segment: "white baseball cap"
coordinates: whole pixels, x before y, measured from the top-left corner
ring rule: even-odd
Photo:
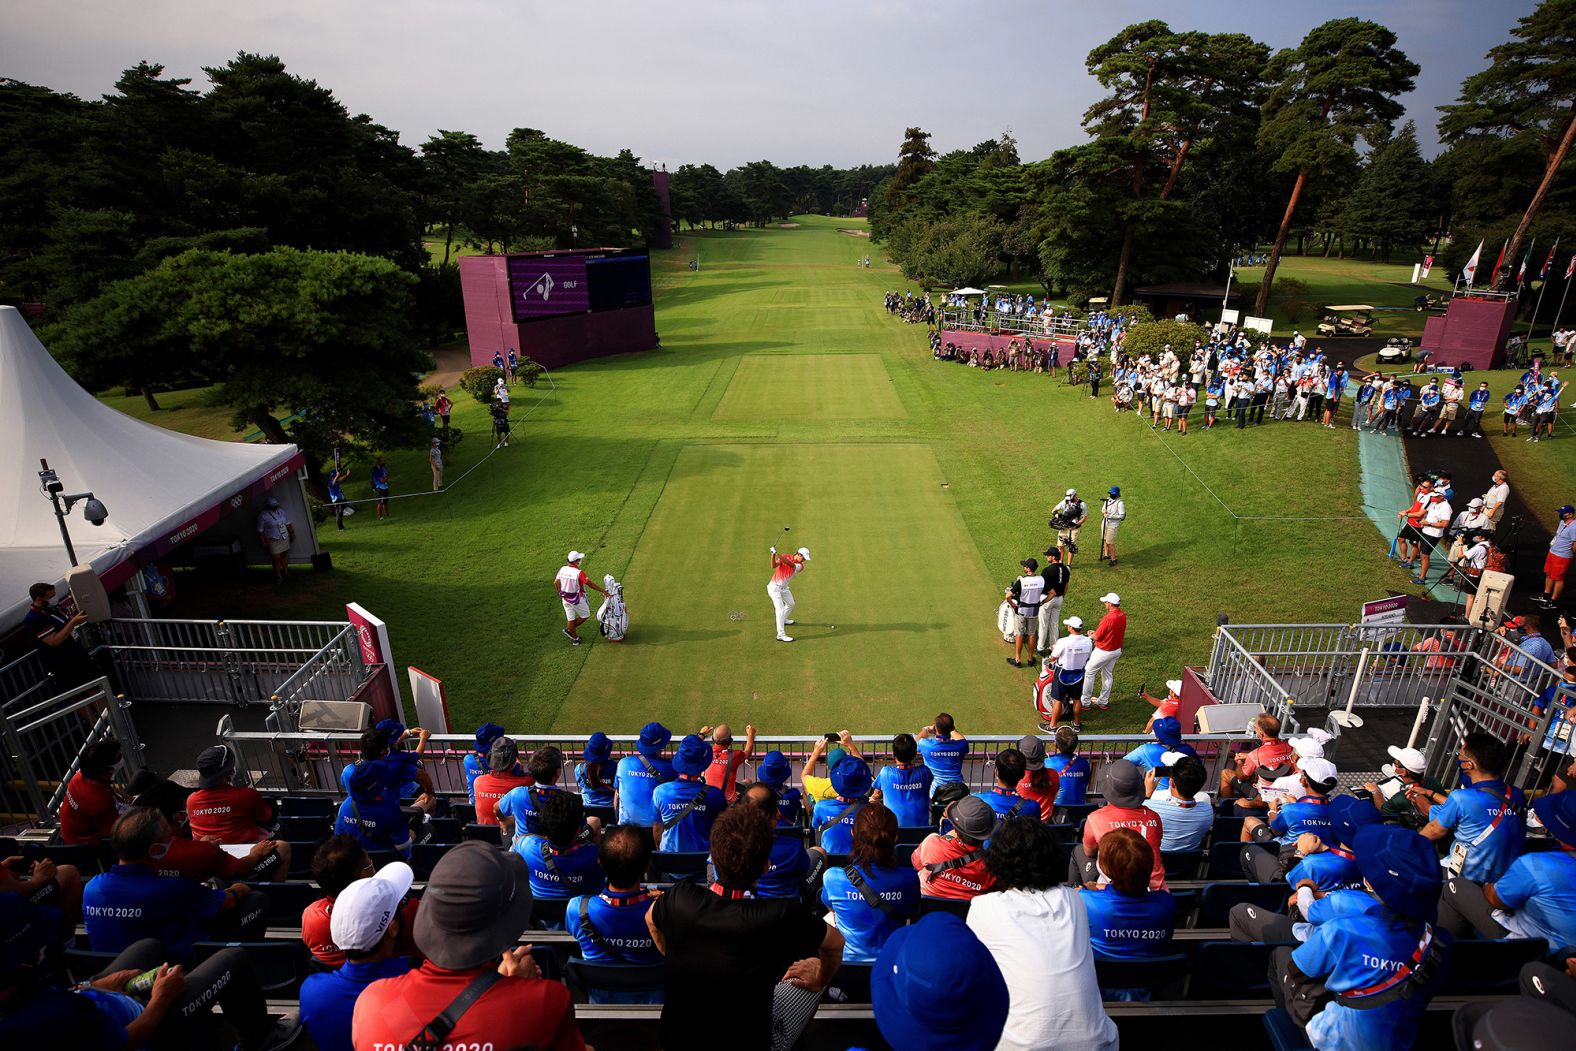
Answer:
[[[1121,601],[1118,594],[1113,591],[1102,596],[1099,600],[1103,603],[1110,603],[1119,605]]]
[[[385,864],[374,876],[353,882],[334,899],[330,931],[333,944],[343,951],[367,951],[376,947],[382,940],[402,900],[409,891],[414,879],[413,869],[404,862],[396,861]]]
[[[1174,751],[1164,751],[1161,756],[1161,763],[1165,766],[1174,766],[1176,762],[1183,758],[1188,757],[1186,753]]]
[[[803,557],[806,562],[810,561],[810,553],[809,549],[805,547],[802,547],[798,549],[797,553]]]
[[[1287,742],[1293,749],[1300,759],[1323,758],[1323,744],[1311,737],[1300,737],[1288,738]]]
[[[1484,506],[1484,500],[1481,498],[1474,498],[1469,501],[1469,507],[1480,507]]]
[[[586,557],[584,553],[572,549],[567,556],[567,561],[571,563],[579,561]]]
[[[1327,789],[1335,787],[1337,780],[1337,769],[1333,763],[1322,757],[1310,757],[1303,760],[1300,765],[1301,774],[1312,784],[1316,784]]]
[[[1082,630],[1083,625],[1083,620],[1079,617],[1075,615],[1064,619],[1063,624],[1069,627]]]
[[[1076,490],[1071,488],[1066,491],[1065,495],[1069,497],[1076,496]]]
[[[1181,679],[1174,679],[1172,680],[1167,680],[1165,684],[1169,692],[1180,695],[1183,684]]]
[[[1386,776],[1396,776],[1396,766],[1403,767],[1413,773],[1422,774],[1426,768],[1426,758],[1420,750],[1413,748],[1403,748],[1391,745],[1387,748],[1388,754],[1397,761],[1396,764],[1385,764],[1382,768]]]

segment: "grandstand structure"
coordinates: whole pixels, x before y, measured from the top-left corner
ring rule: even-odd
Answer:
[[[301,729],[300,710],[309,699],[366,702],[378,718],[400,712],[386,686],[390,669],[366,662],[349,623],[113,621],[96,627],[101,678],[61,691],[31,655],[0,669],[0,729],[8,835],[0,835],[0,856],[48,857],[92,875],[110,862],[100,847],[51,844],[53,816],[82,748],[109,735],[121,740],[126,756],[123,777],[149,766],[182,779],[199,748],[223,740],[235,750],[246,780],[279,803],[280,836],[293,844],[288,879],[265,886],[271,912],[267,938],[245,945],[276,1013],[292,1011],[311,963],[301,938],[301,912],[322,893],[309,879],[312,853],[331,832],[343,769],[360,755],[358,733]],[[1291,729],[1323,723],[1337,735],[1326,747],[1348,784],[1372,778],[1393,726],[1410,726],[1427,753],[1430,773],[1446,774],[1463,733],[1482,728],[1508,740],[1527,739],[1512,779],[1530,788],[1550,772],[1549,717],[1535,699],[1558,674],[1494,632],[1458,625],[1223,625],[1206,664],[1187,671],[1187,703],[1195,710],[1225,703],[1277,713]],[[1168,953],[1144,960],[1095,959],[1102,987],[1149,989],[1150,1001],[1105,1003],[1126,1041],[1174,1036],[1178,1017],[1209,1027],[1213,1036],[1261,1047],[1284,1021],[1271,1007],[1267,962],[1275,945],[1232,941],[1226,915],[1241,901],[1284,912],[1286,886],[1253,884],[1243,875],[1243,850],[1269,849],[1241,843],[1242,817],[1227,813],[1217,817],[1200,850],[1162,855],[1179,917]],[[545,976],[570,984],[583,1033],[596,1046],[653,1046],[661,1005],[592,1003],[606,988],[660,988],[660,969],[585,964],[562,924],[565,901],[537,900],[532,929],[522,932]],[[1451,1012],[1465,1004],[1515,994],[1521,966],[1556,949],[1538,938],[1458,942],[1447,982],[1428,1010],[1418,1046],[1448,1046]],[[471,735],[447,734],[431,739],[423,761],[443,802],[421,829],[411,855],[418,897],[438,860],[454,845],[474,838],[502,844],[498,826],[480,824],[467,797],[463,759],[475,746]],[[869,998],[869,961],[844,963],[807,1036],[806,1047],[881,1046]],[[1209,769],[1211,787],[1234,752],[1250,744],[1241,728],[1186,735]],[[962,776],[977,791],[993,784],[991,759],[1020,733],[973,736]],[[1088,734],[1078,747],[1096,769],[1151,738],[1142,734]],[[705,876],[707,856],[659,853],[652,864],[651,885]],[[816,736],[760,736],[757,750],[783,750],[800,772]],[[585,735],[546,735],[514,725],[522,750],[553,743],[572,756],[584,748]],[[66,956],[75,977],[91,977],[107,962],[80,938]],[[1065,843],[1077,843],[1094,799],[1049,828]],[[889,758],[890,735],[865,732],[854,737],[859,751],[874,763]],[[934,827],[900,829],[900,853],[905,859]],[[966,913],[968,902],[926,898],[920,910]],[[633,750],[634,734],[612,733],[615,758]],[[1027,703],[1003,714],[1010,725],[1029,719]],[[615,821],[611,808],[586,807],[586,813]],[[754,777],[749,762],[738,772],[741,784]],[[198,945],[198,959],[221,946]]]

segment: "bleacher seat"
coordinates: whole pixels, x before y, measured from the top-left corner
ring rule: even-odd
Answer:
[[[1202,850],[1192,851],[1162,851],[1161,856],[1167,880],[1184,880],[1196,878],[1205,856]]]
[[[935,912],[947,912],[966,920],[971,902],[967,899],[960,899],[936,897],[925,895],[920,898],[916,919]]]
[[[247,881],[247,885],[255,891],[265,894],[269,904],[267,915],[269,926],[298,926],[303,912],[311,903],[324,896],[322,890],[310,882],[288,880],[279,882],[265,883]]]
[[[281,817],[314,817],[332,821],[337,814],[337,804],[334,799],[322,797],[284,796],[278,800],[278,812]]]
[[[1241,849],[1248,844],[1232,841],[1221,842],[1217,841],[1210,847],[1208,867],[1205,878],[1209,880],[1238,880],[1246,878],[1241,865]],[[1270,850],[1274,847],[1258,845],[1258,849]]]
[[[290,840],[291,860],[287,878],[294,880],[302,880],[310,878],[313,858],[321,841]]]
[[[389,862],[405,860],[403,856],[399,851],[391,850],[371,850],[367,852],[375,870],[380,869]]]
[[[640,965],[596,963],[570,957],[565,966],[565,978],[572,990],[591,1002],[597,1002],[598,994],[613,993],[660,993],[663,988],[663,964]]]
[[[1240,903],[1256,905],[1271,911],[1285,913],[1287,899],[1291,892],[1285,883],[1263,885],[1240,882],[1220,882],[1205,885],[1200,899],[1195,926],[1199,928],[1224,928],[1229,926],[1229,913],[1234,906]]]
[[[1473,938],[1465,938],[1454,941],[1449,962],[1449,973],[1440,994],[1452,995],[1502,994],[1515,992],[1518,986],[1520,969],[1527,963],[1537,961],[1549,954],[1548,942],[1543,938],[1485,940]]]
[[[20,856],[19,845],[19,841],[11,837],[0,837],[0,858],[7,857]]]
[[[297,816],[281,815],[279,819],[280,834],[286,839],[292,841],[309,841],[320,842],[332,834],[333,819],[325,816]]]
[[[433,869],[438,861],[454,844],[446,843],[426,843],[413,845],[411,865],[417,881],[425,881],[430,879]]]
[[[1180,983],[1189,971],[1188,958],[1180,953],[1141,959],[1119,959],[1105,956],[1097,952],[1093,955],[1098,985],[1103,989],[1144,989],[1153,994],[1165,987]]]
[[[541,930],[563,930],[568,899],[562,898],[546,898],[538,896],[533,899],[531,918],[532,925]]]
[[[458,820],[452,817],[434,818],[423,826],[424,834],[418,838],[426,839],[430,842],[444,844],[456,844],[461,841],[463,826]]]
[[[1211,843],[1239,842],[1245,818],[1241,816],[1217,816],[1214,821],[1211,832]]]
[[[1280,1008],[1274,1008],[1263,1015],[1263,1024],[1269,1040],[1269,1046],[1275,1051],[1307,1051],[1312,1048],[1305,1032],[1297,1025],[1288,1012]]]
[[[449,809],[449,816],[460,822],[462,826],[476,822],[476,813],[474,805],[469,803],[452,802]]]
[[[1057,806],[1057,810],[1064,811],[1069,823],[1076,825],[1081,825],[1084,819],[1095,810],[1100,808],[1100,804],[1091,803]]]
[[[1072,847],[1080,841],[1080,835],[1081,825],[1074,823],[1047,823],[1044,827],[1052,833],[1058,843],[1067,847]]]
[[[1189,990],[1189,999],[1216,1000],[1236,1000],[1270,996],[1269,972],[1270,956],[1279,943],[1220,941],[1207,941],[1196,946]]]
[[[501,828],[497,825],[472,823],[462,826],[462,840],[479,840],[498,846],[503,845]]]
[[[31,842],[19,843],[16,854],[0,856],[21,856],[30,861],[35,861],[47,857],[57,865],[71,865],[77,867],[85,879],[98,874],[114,863],[107,850],[97,845],[42,844]]]
[[[851,855],[844,853],[837,854],[828,854],[825,865],[826,869],[839,868],[845,867],[850,863]]]
[[[307,953],[303,941],[297,939],[236,942],[198,942],[194,947],[194,963],[199,964],[227,947],[237,947],[243,950],[249,958],[259,983],[266,996],[277,999],[294,998],[299,995],[299,987],[307,972],[306,967]]]
[[[830,985],[844,992],[844,1002],[858,1004],[869,1003],[871,992],[870,980],[873,963],[869,961],[844,961],[839,967]]]
[[[934,826],[903,826],[898,829],[897,843],[902,844],[917,844],[921,842],[936,830]]]
[[[917,849],[918,844],[899,842],[894,849],[894,857],[896,864],[900,867],[912,867],[912,856]]]
[[[64,950],[63,959],[66,967],[72,978],[78,982],[89,981],[105,970],[117,957],[118,953],[92,951],[86,948],[69,947]]]
[[[709,854],[705,852],[674,852],[656,851],[652,857],[651,867],[660,879],[673,881],[687,879],[705,878]]]
[[[597,817],[605,827],[610,827],[616,823],[616,810],[612,805],[602,806],[585,805],[582,812],[586,818]]]

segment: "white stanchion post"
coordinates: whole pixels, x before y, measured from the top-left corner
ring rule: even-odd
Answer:
[[[1421,699],[1407,743],[1406,748],[1415,748],[1417,740],[1429,710],[1430,698],[1425,696]]]

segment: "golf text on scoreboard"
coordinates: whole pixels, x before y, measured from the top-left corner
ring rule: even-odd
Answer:
[[[517,323],[553,317],[621,309],[651,303],[651,291],[648,256],[642,251],[599,249],[580,252],[542,253],[507,257],[508,277],[513,318]]]

